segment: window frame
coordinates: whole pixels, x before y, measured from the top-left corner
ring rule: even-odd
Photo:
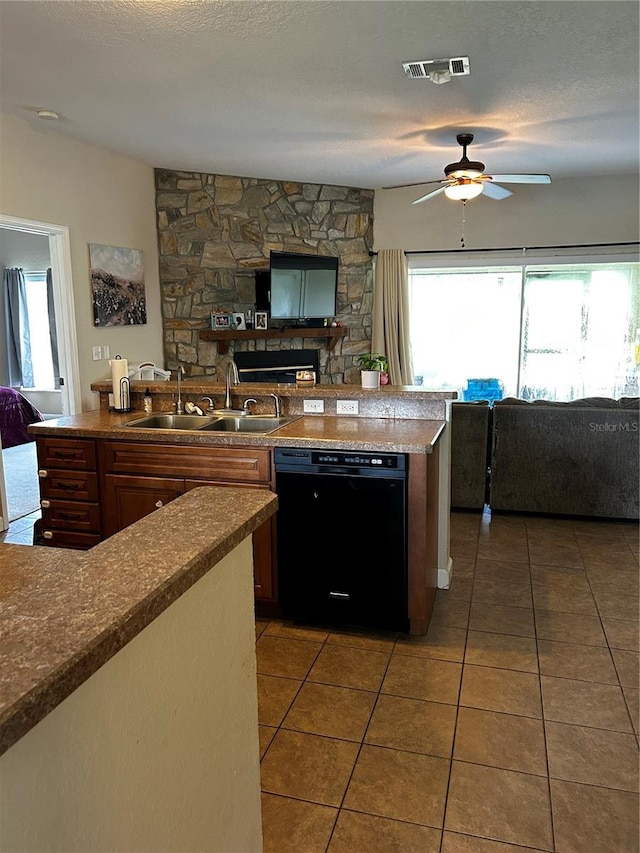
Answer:
[[[592,254],[582,254],[577,256],[566,251],[551,255],[534,250],[515,250],[497,253],[486,250],[462,257],[459,252],[445,253],[430,255],[411,253],[408,258],[409,295],[411,304],[413,283],[412,278],[416,273],[442,275],[468,272],[481,273],[520,272],[520,310],[517,364],[516,395],[521,396],[524,351],[524,343],[527,275],[542,274],[548,270],[550,274],[562,275],[563,268],[579,277],[580,272],[590,275],[594,267],[608,268],[620,266],[631,269],[632,280],[637,288],[640,284],[640,259],[638,254],[602,251]],[[590,268],[581,271],[580,267]]]

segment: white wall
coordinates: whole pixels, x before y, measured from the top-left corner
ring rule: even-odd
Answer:
[[[27,233],[0,227],[0,267],[19,267],[27,271],[45,271],[50,265],[49,238],[46,236]]]
[[[247,538],[5,753],[0,759],[0,851],[101,851],[129,853],[133,851],[209,851],[213,853],[258,853],[261,849],[259,757],[251,537]]]
[[[603,243],[639,240],[639,226],[638,175],[621,177],[601,177],[555,180],[548,186],[510,185],[514,195],[500,202],[482,197],[466,203],[466,248],[519,247],[567,244]],[[451,250],[460,249],[462,203],[447,200],[443,195],[417,205],[410,202],[422,194],[422,187],[414,187],[398,190],[376,190],[374,205],[374,249],[397,248],[408,250],[444,249]]]
[[[73,280],[83,410],[98,408],[99,398],[89,390],[91,383],[109,376],[108,362],[91,360],[91,346],[108,344],[112,357],[118,352],[132,362],[149,360],[163,367],[162,328],[159,282],[153,169],[147,165],[101,148],[67,138],[49,127],[41,127],[5,113],[0,113],[0,212],[7,215],[67,226],[70,233]],[[144,259],[147,306],[147,324],[143,326],[94,328],[89,268],[89,242],[140,249]]]

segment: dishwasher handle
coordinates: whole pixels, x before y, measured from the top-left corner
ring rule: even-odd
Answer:
[[[362,472],[360,468],[356,467],[335,466],[327,465],[315,466],[315,471],[319,474],[335,474],[345,476],[362,476]]]

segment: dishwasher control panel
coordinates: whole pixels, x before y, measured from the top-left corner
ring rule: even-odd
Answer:
[[[357,469],[361,471],[387,471],[406,472],[406,454],[327,450],[288,448],[275,448],[275,459],[276,469],[282,470],[286,467],[289,471],[293,465],[299,470],[330,467],[334,470],[342,468],[347,469]]]
[[[363,467],[368,466],[376,466],[397,469],[400,467],[404,468],[404,465],[400,466],[400,462],[404,462],[404,457],[400,457],[396,454],[357,454],[338,452],[314,452],[311,454],[312,464],[325,464]]]

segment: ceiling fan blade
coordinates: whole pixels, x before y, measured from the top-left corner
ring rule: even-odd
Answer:
[[[440,183],[444,182],[439,179],[437,180],[425,181],[412,183],[408,183],[399,185],[383,186],[382,189],[391,189],[408,187],[417,186],[421,186],[431,184]]]
[[[423,202],[440,194],[443,193],[446,187],[441,187],[413,201],[412,204],[417,204]],[[449,185],[447,182],[447,186]]]
[[[489,181],[483,183],[483,194],[492,199],[501,200],[513,194],[512,192],[504,187],[498,185]]]
[[[502,174],[500,175],[492,175],[493,180],[502,183],[542,184],[551,184],[551,178],[549,175],[541,174]]]

